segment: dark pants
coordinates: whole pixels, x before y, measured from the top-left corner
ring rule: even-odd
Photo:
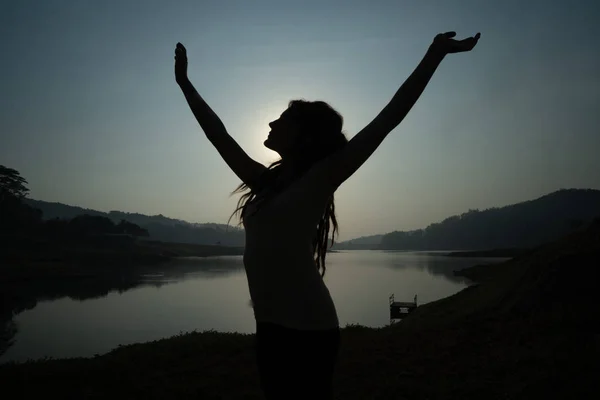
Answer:
[[[261,386],[267,400],[300,399],[333,399],[332,380],[340,343],[340,329],[306,331],[287,328],[276,324],[264,322],[257,322],[256,335],[256,354]]]

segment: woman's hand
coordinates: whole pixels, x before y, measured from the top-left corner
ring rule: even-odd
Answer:
[[[175,77],[178,84],[184,83],[188,80],[187,73],[187,67],[188,63],[186,49],[181,43],[177,43],[175,51]]]
[[[456,36],[456,32],[447,32],[445,33],[440,33],[435,37],[431,47],[444,55],[447,54],[471,51],[477,43],[480,37],[480,33],[477,33],[474,37],[470,37],[462,40],[456,40],[452,38]]]

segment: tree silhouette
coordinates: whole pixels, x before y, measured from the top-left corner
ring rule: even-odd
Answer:
[[[148,230],[144,229],[139,226],[135,224],[122,219],[116,227],[118,233],[129,234],[135,236],[139,236],[148,237],[149,235]]]
[[[28,183],[20,174],[17,170],[0,165],[0,202],[9,197],[14,197],[21,199],[25,197],[30,190],[26,187]]]
[[[25,204],[23,201],[29,191],[26,185],[27,181],[23,178],[17,170],[0,165],[0,232],[13,232],[30,230],[39,224],[42,218],[42,212]]]
[[[117,233],[114,223],[109,218],[100,216],[95,216],[84,214],[85,215],[78,216],[70,220],[68,224],[68,228],[71,234],[78,235],[96,235]]]

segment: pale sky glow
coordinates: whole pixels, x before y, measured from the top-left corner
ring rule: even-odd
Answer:
[[[195,222],[226,222],[238,199],[228,195],[240,183],[204,136],[173,79],[173,50],[179,40],[188,48],[190,78],[242,147],[258,161],[268,164],[276,155],[262,146],[271,122],[296,98],[327,101],[344,116],[346,134],[350,139],[380,111],[421,59],[436,32],[455,30],[460,38],[482,32],[480,43],[472,53],[447,57],[414,109],[364,166],[336,192],[341,241],[359,236],[422,227],[456,213],[528,200],[562,188],[600,188],[600,113],[600,56],[596,49],[600,6],[597,1],[411,1],[179,1],[176,6],[166,1],[45,1],[0,1],[0,40],[3,54],[0,69],[0,164],[15,168],[28,180],[32,198],[97,209],[159,214]]]

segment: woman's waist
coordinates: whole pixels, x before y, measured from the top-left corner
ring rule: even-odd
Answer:
[[[245,244],[245,252],[252,254],[262,254],[266,256],[276,253],[283,254],[295,254],[299,255],[304,254],[313,254],[313,249],[312,242],[303,238],[292,238],[282,233],[281,234],[267,237],[246,237]]]
[[[301,273],[305,268],[310,268],[311,271],[316,268],[315,258],[311,248],[296,246],[287,246],[267,245],[262,246],[252,245],[245,247],[243,258],[244,264],[247,269],[257,269],[264,270],[275,269],[279,270],[283,268],[290,270],[296,270]]]
[[[299,315],[306,315],[328,313],[335,313],[335,309],[332,298],[328,289],[316,272],[317,279],[307,279],[304,277],[296,277],[292,275],[288,275],[285,279],[273,279],[248,276],[248,280],[251,297],[256,311],[267,310],[278,313],[290,312]]]
[[[262,298],[260,295],[253,299],[254,314],[257,322],[265,322],[277,324],[288,328],[304,330],[315,330],[332,329],[339,326],[338,316],[332,299],[329,294],[321,295],[315,293],[310,296],[297,296],[291,295],[272,298]]]
[[[309,252],[289,252],[278,254],[277,250],[267,254],[263,252],[254,253],[245,249],[244,262],[249,288],[257,321],[264,321],[276,323],[292,328],[305,329],[322,329],[337,326],[337,316],[334,304],[328,289],[318,271],[313,255]]]

